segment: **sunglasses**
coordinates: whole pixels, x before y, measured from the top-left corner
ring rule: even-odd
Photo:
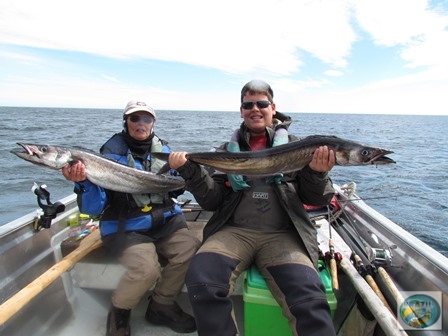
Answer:
[[[270,104],[271,106],[271,102],[266,100],[259,100],[261,101],[251,102],[242,102],[241,107],[244,109],[252,109],[254,105],[255,103],[257,107],[261,109],[262,108],[267,108]]]
[[[142,116],[135,115],[131,115],[128,119],[132,122],[136,123],[140,121],[141,120],[145,123],[149,124],[153,122],[154,118],[152,116],[148,115],[140,115]]]

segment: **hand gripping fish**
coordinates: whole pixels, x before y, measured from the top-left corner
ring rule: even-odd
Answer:
[[[161,175],[127,166],[105,157],[87,149],[76,147],[68,147],[45,145],[16,143],[24,148],[20,149],[11,150],[12,153],[25,160],[35,164],[45,166],[57,170],[61,169],[68,163],[79,161],[84,163],[88,180],[97,185],[110,190],[128,193],[162,193],[182,189],[185,185],[183,180],[171,176]]]
[[[389,150],[363,145],[352,141],[333,136],[317,135],[312,135],[299,140],[290,142],[286,144],[263,150],[255,151],[229,152],[225,151],[188,153],[186,157],[191,161],[213,168],[224,173],[238,174],[252,176],[265,176],[274,175],[278,173],[287,173],[300,170],[311,162],[314,152],[318,147],[326,145],[330,149],[334,151],[336,158],[336,164],[342,166],[356,166],[388,164],[395,163],[395,161],[385,156],[394,152]],[[167,153],[154,153],[155,157],[165,160],[169,159]]]

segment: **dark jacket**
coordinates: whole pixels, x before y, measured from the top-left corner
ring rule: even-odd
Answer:
[[[290,218],[305,246],[313,262],[317,268],[318,254],[317,233],[304,208],[303,204],[314,205],[328,205],[334,195],[332,182],[327,173],[316,173],[307,166],[301,170],[293,173],[285,174],[281,184],[275,186],[276,193],[284,209]],[[205,210],[214,211],[213,215],[204,228],[204,240],[217,231],[228,222],[240,201],[243,191],[235,192],[226,184],[227,174],[216,174],[212,175],[203,167],[188,160],[185,165],[179,168],[178,172],[186,180],[186,189],[192,193],[197,201]],[[247,129],[243,122],[240,128],[240,139],[239,144],[242,151],[251,150],[248,143],[249,137]],[[267,128],[266,130],[270,146],[272,146],[275,129]],[[291,118],[286,117],[281,124],[275,127],[288,127]],[[276,117],[280,119],[286,116],[277,112]]]

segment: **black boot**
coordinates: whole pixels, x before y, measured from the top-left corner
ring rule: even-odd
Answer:
[[[131,334],[130,325],[129,320],[130,322],[130,315],[131,311],[126,309],[120,309],[112,306],[108,315],[107,322],[107,327],[106,336],[130,336]]]
[[[164,325],[169,327],[173,330],[179,333],[190,333],[196,331],[196,326],[195,319],[191,316],[183,311],[180,307],[176,302],[172,304],[168,305],[159,304],[152,299],[149,304],[145,315],[145,319],[149,322],[158,325]]]

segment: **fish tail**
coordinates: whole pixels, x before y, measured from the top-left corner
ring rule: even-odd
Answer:
[[[167,172],[171,169],[168,163],[166,163],[157,173],[157,175],[159,175],[163,174]]]
[[[157,173],[158,176],[167,172],[171,169],[168,163],[168,160],[170,153],[160,152],[155,152],[150,154],[156,158],[167,162]]]
[[[151,157],[152,156],[158,159],[168,162],[168,160],[170,153],[160,152],[153,152],[155,153],[151,153]]]

